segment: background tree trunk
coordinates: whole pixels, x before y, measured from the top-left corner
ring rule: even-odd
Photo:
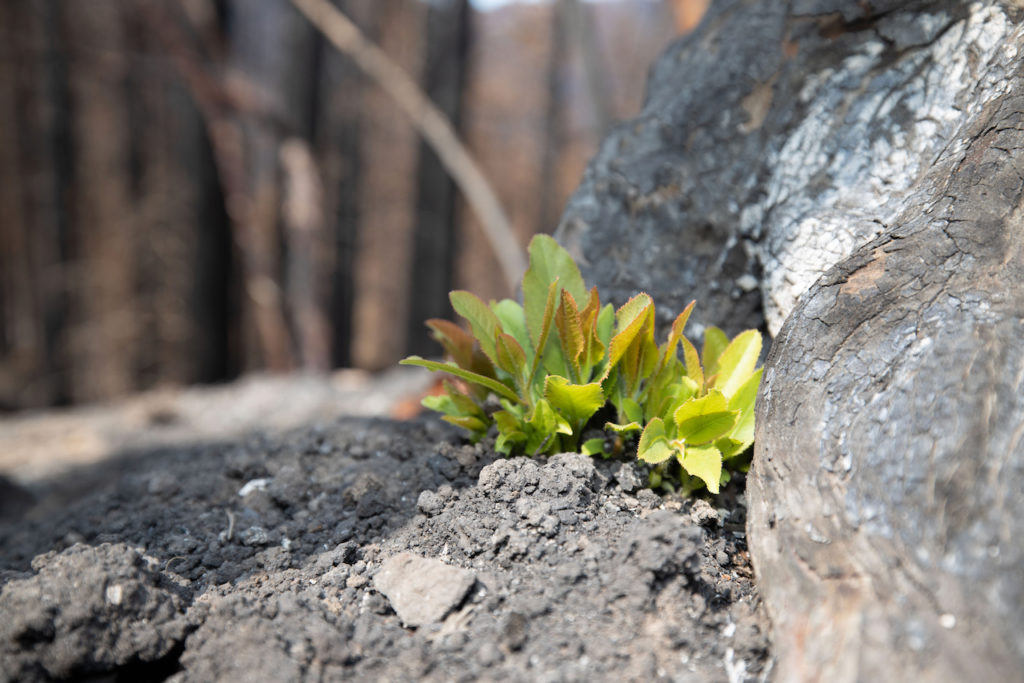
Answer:
[[[448,315],[447,291],[458,286],[492,297],[513,294],[447,176],[389,99],[285,0],[251,3],[234,0],[9,0],[0,7],[0,349],[0,411],[99,400],[159,385],[217,381],[262,369],[388,368],[407,353],[439,353],[423,326],[424,318]],[[546,225],[571,190],[596,140],[591,127],[582,67],[572,58],[560,66],[565,86],[558,137],[545,143],[550,7],[533,4],[482,14],[463,0],[425,3],[420,0],[334,0],[337,6],[411,73],[451,120],[460,123],[502,200],[513,205],[517,238],[523,245],[540,227],[540,166],[545,163]],[[628,114],[641,97],[641,75],[655,52],[673,33],[668,6],[643,2],[591,7],[596,48],[606,60],[611,116]]]
[[[453,268],[456,249],[456,187],[429,146],[421,143],[417,193],[417,221],[412,248],[414,255],[409,289],[419,294],[411,299],[407,319],[407,348],[412,353],[429,356],[436,352],[436,343],[429,336],[423,321],[432,318],[450,318],[452,313],[447,294],[453,287]],[[423,83],[424,91],[456,127],[460,127],[470,34],[470,10],[468,0],[451,0],[447,2],[430,4],[427,11]]]

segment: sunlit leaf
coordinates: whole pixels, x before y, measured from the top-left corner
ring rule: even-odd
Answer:
[[[700,361],[700,358],[696,349],[689,339],[684,336],[681,340],[683,348],[685,365],[687,377],[695,382],[698,387],[704,386],[704,376]]]
[[[664,422],[659,418],[655,418],[648,423],[641,436],[638,445],[638,458],[648,463],[655,464],[668,460],[672,455],[674,450],[668,441]]]
[[[401,361],[401,365],[413,365],[427,368],[431,370],[446,372],[467,381],[482,386],[499,395],[514,401],[520,400],[516,393],[511,389],[497,380],[464,370],[453,363],[444,363],[427,360],[417,356],[412,356]]]
[[[522,306],[510,299],[504,299],[497,302],[491,302],[490,306],[497,317],[504,332],[514,337],[521,347],[527,354],[528,359],[532,357],[532,342],[527,330],[525,316]]]
[[[597,287],[590,289],[587,304],[579,314],[580,326],[584,336],[584,348],[580,358],[580,363],[582,370],[581,382],[589,380],[591,371],[604,357],[606,347],[600,336],[598,328],[598,321],[601,311],[600,302]]]
[[[668,339],[660,351],[660,358],[658,368],[656,372],[663,370],[671,361],[676,359],[676,348],[683,337],[683,331],[688,320],[695,306],[696,300],[690,302],[680,314],[676,318],[671,326]]]
[[[616,320],[618,332],[612,337],[608,352],[608,365],[605,371],[605,378],[630,349],[636,339],[645,332],[649,325],[653,325],[653,303],[649,295],[642,293],[633,297],[616,312]],[[638,346],[632,353],[631,362],[632,367],[625,367],[627,385],[634,384],[638,361],[640,356],[640,350]]]
[[[669,421],[673,421],[675,412],[679,407],[698,393],[698,386],[690,378],[683,376],[676,382],[669,385],[662,394],[662,398],[655,404],[649,405],[647,417],[651,418],[657,416]]]
[[[566,365],[573,368],[575,378],[579,380],[580,368],[579,359],[584,350],[586,342],[575,298],[564,288],[560,294],[560,302],[555,312],[554,321],[558,333],[560,345]]]
[[[546,235],[535,235],[528,246],[530,264],[523,278],[522,284],[526,322],[534,347],[538,349],[543,323],[544,313],[549,287],[557,281],[559,288],[565,288],[578,302],[586,299],[587,291],[578,269],[571,257],[554,239]]]
[[[456,388],[452,383],[445,381],[443,385],[445,393],[434,396],[426,396],[421,401],[421,405],[435,411],[453,415],[462,416],[474,415],[483,416],[483,412],[479,405],[471,398]]]
[[[728,433],[736,423],[739,412],[729,411],[725,396],[717,390],[711,390],[706,396],[690,400],[682,404],[676,411],[673,417],[676,427],[676,433],[689,443],[700,444],[716,439]]]
[[[740,412],[739,418],[730,435],[732,439],[738,441],[742,446],[737,452],[743,451],[753,443],[755,422],[755,402],[762,375],[764,369],[757,369],[748,379],[732,396],[729,400],[729,409]]]
[[[739,414],[734,411],[726,411],[706,414],[690,418],[677,424],[677,434],[689,443],[700,444],[715,440],[729,432],[735,425]]]
[[[719,494],[719,484],[722,471],[722,455],[714,446],[692,447],[688,446],[685,450],[685,454],[680,459],[680,463],[686,472],[703,480],[709,491],[714,494]]]
[[[601,308],[597,321],[597,327],[598,337],[606,349],[609,345],[614,331],[615,321],[615,310],[613,304],[608,304]]]
[[[642,431],[643,427],[639,422],[630,422],[626,424],[618,424],[610,422],[607,422],[604,428],[623,436]]]
[[[745,448],[741,442],[730,438],[731,437],[722,437],[714,441],[714,446],[722,453],[723,461],[741,453]]]
[[[539,323],[538,335],[534,338],[532,327],[530,330],[531,336],[534,340],[534,357],[529,377],[532,382],[544,356],[552,324],[556,303],[556,299],[559,291],[557,281],[550,283]]]
[[[702,351],[702,356],[703,368],[705,377],[713,375],[717,373],[717,363],[720,355],[728,345],[729,341],[727,335],[719,328],[712,326],[705,329],[704,340]]]
[[[579,428],[598,410],[605,404],[606,400],[600,383],[596,382],[583,385],[573,385],[565,377],[549,376],[545,383],[544,395],[553,408],[565,418],[569,424]]]
[[[463,428],[471,432],[478,434],[478,439],[487,428],[487,424],[477,417],[471,416],[465,416],[443,415],[441,419],[445,421]]]
[[[718,358],[715,386],[727,397],[731,397],[750,377],[754,371],[761,349],[762,342],[760,333],[755,330],[746,330],[731,341]]]
[[[728,410],[728,402],[724,395],[720,392],[716,390],[710,390],[706,396],[698,398],[688,401],[678,408],[673,417],[677,425],[684,420],[694,417],[710,413],[723,412]]]
[[[457,290],[450,293],[449,297],[454,310],[470,324],[473,334],[483,351],[491,360],[497,364],[495,353],[495,336],[500,326],[500,322],[491,308],[475,295],[469,292],[461,290]]]
[[[520,391],[525,392],[526,378],[529,369],[524,351],[513,336],[499,332],[496,337],[496,358],[498,362],[498,366],[514,378]]]

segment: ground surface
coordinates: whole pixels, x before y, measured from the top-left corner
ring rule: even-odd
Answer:
[[[0,681],[64,680],[642,680],[725,681],[762,680],[771,666],[767,623],[755,592],[744,537],[745,512],[737,481],[713,507],[702,501],[661,498],[642,488],[634,466],[566,454],[538,460],[498,458],[485,444],[471,446],[451,427],[430,417],[407,421],[348,417],[321,420],[296,428],[192,445],[180,442],[135,449],[36,481],[30,487],[37,497],[49,490],[62,498],[10,506],[0,523]]]

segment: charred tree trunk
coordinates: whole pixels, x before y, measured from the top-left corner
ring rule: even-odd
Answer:
[[[763,322],[775,334],[759,399],[754,463],[748,481],[748,541],[774,627],[778,681],[1012,680],[1024,669],[1024,410],[1024,303],[1024,61],[1024,12],[1017,3],[899,2],[717,2],[697,32],[676,44],[655,66],[643,115],[610,135],[565,214],[559,235],[588,262],[586,275],[619,297],[637,288],[648,289],[670,315],[693,296],[700,303],[700,321],[736,330]]]
[[[454,194],[445,172],[420,160],[420,142],[385,95],[324,40],[288,0],[261,3],[161,0],[99,0],[95,3],[13,0],[0,6],[0,212],[0,410],[102,399],[161,384],[210,381],[261,368],[384,367],[406,354],[406,325],[423,344],[422,318],[444,314],[452,270]],[[346,0],[341,7],[415,74],[426,42],[432,46],[432,93],[454,115],[460,106],[468,4],[433,7],[428,28],[425,7],[411,0]],[[422,225],[416,248],[410,242],[416,225]]]
[[[101,398],[165,382],[187,383],[214,380],[228,375],[224,323],[226,312],[223,214],[200,117],[163,56],[150,50],[155,41],[133,6],[122,3],[5,3],[0,21],[5,33],[0,90],[4,95],[4,220],[0,230],[4,341],[0,361],[0,403],[28,407]],[[207,268],[211,258],[219,263],[214,271]]]
[[[456,188],[436,155],[426,144],[421,143],[418,182],[417,222],[414,236],[412,268],[410,283],[410,304],[407,319],[407,349],[410,354],[429,355],[436,353],[436,343],[429,336],[423,322],[429,318],[450,317],[448,293],[453,287],[452,273],[456,248]],[[451,0],[432,4],[427,11],[423,82],[423,90],[457,128],[460,118],[468,49],[470,8],[467,0]]]
[[[568,35],[566,15],[567,4],[558,1],[552,12],[550,24],[550,43],[547,73],[547,100],[545,114],[544,148],[542,152],[540,175],[538,223],[541,232],[548,233],[557,223],[558,213],[561,209],[558,193],[558,161],[564,144],[562,119],[565,102],[564,91]]]
[[[3,33],[0,88],[5,125],[0,127],[4,183],[0,193],[5,218],[0,225],[3,264],[0,271],[4,326],[4,360],[0,368],[0,406],[36,406],[67,402],[71,395],[66,344],[68,305],[64,271],[60,267],[70,254],[66,200],[70,181],[67,58],[59,42],[60,15],[56,2],[6,3],[0,9],[0,29]]]

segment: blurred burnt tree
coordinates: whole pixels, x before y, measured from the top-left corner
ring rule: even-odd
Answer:
[[[386,368],[408,353],[435,354],[422,320],[450,314],[446,292],[458,286],[492,298],[512,295],[489,243],[432,151],[382,90],[333,47],[285,0],[0,0],[0,411],[104,399],[159,385],[217,381],[256,369]],[[463,0],[335,0],[334,4],[413,78],[459,129],[503,202],[520,245],[538,230],[551,232],[605,126],[638,110],[646,65],[686,20],[680,9],[702,1],[590,3],[562,0],[476,12]]]
[[[388,100],[326,43],[286,0],[89,0],[6,0],[0,4],[0,336],[0,408],[25,408],[101,399],[160,384],[217,381],[250,369],[323,369],[354,364],[379,368],[406,352],[405,319],[443,314],[450,282],[455,197],[448,178],[420,151],[421,144]],[[410,0],[345,0],[336,4],[412,74],[422,74],[425,90],[455,119],[461,105],[462,69],[469,31],[466,0],[425,4]],[[415,305],[406,304],[410,287],[419,292]]]

